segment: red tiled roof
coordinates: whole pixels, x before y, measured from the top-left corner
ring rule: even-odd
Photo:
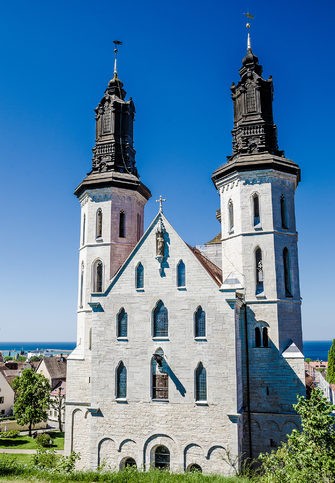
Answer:
[[[223,285],[222,284],[222,270],[216,265],[206,257],[196,248],[192,247],[189,244],[188,246],[205,269],[217,284],[219,286]]]
[[[66,381],[60,381],[53,389],[50,394],[52,396],[59,396],[59,388],[60,390],[60,394],[61,396],[65,396],[66,394]]]

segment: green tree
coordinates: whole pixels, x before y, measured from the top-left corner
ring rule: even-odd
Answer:
[[[282,443],[277,450],[259,457],[262,464],[262,470],[268,481],[284,483],[310,483],[331,482],[335,481],[335,438],[334,417],[331,411],[335,408],[323,395],[321,389],[314,389],[309,400],[302,396],[298,397],[298,403],[293,406],[301,418],[302,431],[293,430],[286,443]]]
[[[29,437],[32,433],[32,426],[42,421],[46,421],[48,416],[47,412],[49,408],[50,400],[50,385],[48,380],[42,375],[37,373],[32,369],[24,369],[21,374],[21,376],[17,376],[13,381],[12,386],[16,394],[16,399],[14,405],[14,415],[20,425],[29,424]]]
[[[327,375],[327,379],[330,384],[335,384],[335,339],[333,339],[333,342],[331,347],[328,353],[328,364]]]
[[[42,354],[41,356],[33,356],[28,360],[31,362],[37,362],[43,359],[43,358]]]

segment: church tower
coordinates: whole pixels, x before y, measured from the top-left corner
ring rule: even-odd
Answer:
[[[220,194],[221,207],[223,290],[235,288],[242,301],[239,321],[236,328],[237,364],[239,379],[238,411],[246,415],[245,424],[250,427],[244,431],[245,436],[244,449],[249,456],[255,457],[259,451],[273,447],[276,433],[282,432],[284,414],[292,413],[297,394],[305,394],[304,381],[304,367],[302,351],[301,308],[294,198],[295,191],[300,180],[300,169],[298,165],[285,157],[278,147],[276,126],[272,118],[273,84],[271,75],[267,80],[262,75],[262,68],[252,50],[248,33],[247,53],[243,60],[238,85],[232,84],[231,89],[234,108],[233,146],[232,155],[228,157],[228,162],[214,172],[212,179]]]
[[[90,352],[92,328],[91,294],[104,293],[110,281],[131,252],[143,234],[145,204],[151,196],[150,190],[140,181],[135,161],[135,152],[133,140],[133,127],[135,108],[132,98],[125,100],[126,93],[118,76],[116,60],[117,48],[115,48],[114,76],[109,82],[103,97],[95,110],[96,130],[96,141],[93,150],[92,169],[74,191],[81,205],[81,224],[79,258],[79,279],[77,333],[77,346],[70,359],[81,361],[80,364],[87,364],[91,356]],[[89,390],[87,379],[79,381],[80,375],[85,373],[82,367],[81,371],[73,362],[68,368],[68,372],[73,372],[81,388]]]

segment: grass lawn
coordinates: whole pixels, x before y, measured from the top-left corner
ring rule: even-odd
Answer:
[[[31,437],[18,435],[16,438],[0,438],[0,448],[19,449],[37,449],[37,444],[35,439]],[[64,449],[64,433],[57,431],[51,431],[46,433],[51,436],[53,443],[52,448],[60,450]]]
[[[28,464],[31,462],[33,455],[31,454],[14,454],[10,453],[2,454],[4,453],[0,454],[0,461],[3,456],[7,457],[6,458],[6,459],[15,460],[17,463]]]

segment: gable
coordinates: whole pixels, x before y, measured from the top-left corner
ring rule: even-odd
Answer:
[[[92,300],[106,296],[112,291],[116,294],[120,289],[123,293],[126,289],[130,293],[136,294],[135,279],[136,267],[141,264],[144,270],[144,291],[157,292],[158,286],[160,291],[175,289],[177,284],[177,267],[180,260],[185,264],[186,286],[184,290],[199,291],[217,292],[222,282],[222,274],[221,269],[208,259],[198,250],[186,244],[170,224],[163,214],[159,212],[133,251],[114,277],[104,294],[92,294]],[[164,232],[164,257],[157,257],[156,233],[162,225]]]

